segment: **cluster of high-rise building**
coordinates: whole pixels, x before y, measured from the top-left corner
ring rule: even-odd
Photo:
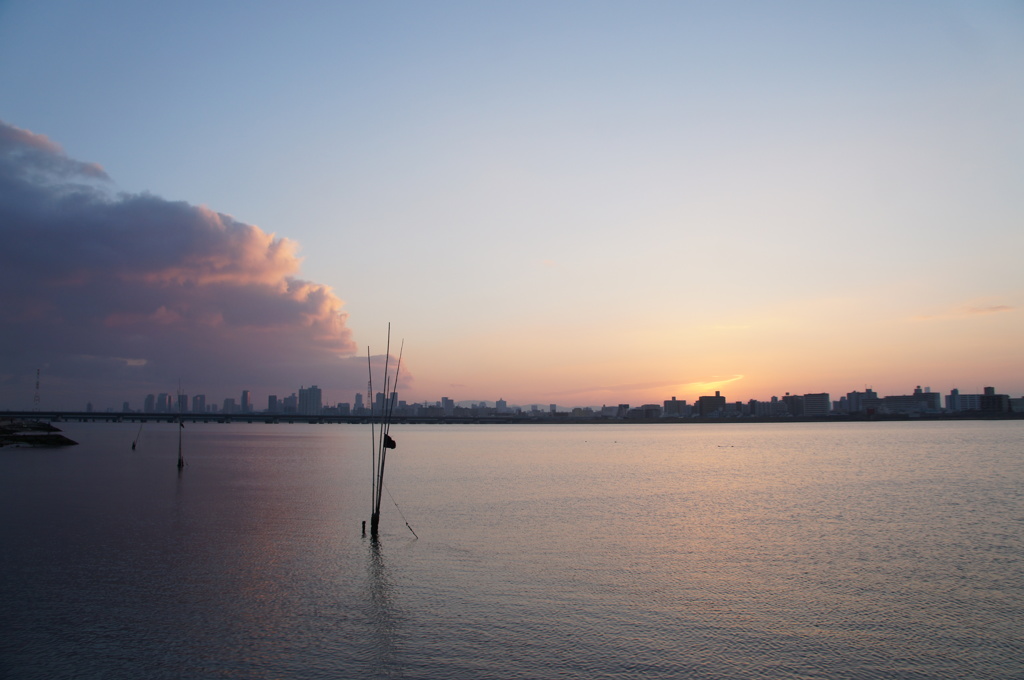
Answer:
[[[165,413],[187,413],[200,414],[215,413],[234,414],[257,413],[274,413],[308,415],[319,415],[323,413],[322,392],[317,386],[301,387],[298,392],[279,399],[277,395],[268,396],[266,409],[257,408],[252,401],[251,390],[242,390],[239,401],[233,398],[225,398],[221,404],[207,403],[206,394],[193,395],[190,400],[188,395],[180,393],[173,396],[168,393],[148,394],[144,399],[142,412],[158,414]],[[122,411],[128,412],[132,410],[128,402],[124,402]]]
[[[265,414],[327,416],[365,416],[382,413],[386,407],[397,417],[438,418],[466,418],[500,416],[515,416],[533,418],[573,417],[578,418],[641,420],[667,418],[780,418],[789,417],[808,418],[841,415],[902,415],[917,416],[966,413],[991,414],[1024,413],[1024,399],[996,393],[994,387],[985,387],[981,394],[962,394],[955,388],[946,396],[918,386],[911,394],[880,396],[872,389],[850,392],[833,402],[828,393],[788,394],[768,400],[729,401],[717,390],[714,395],[702,396],[692,403],[672,397],[661,404],[646,404],[635,407],[625,404],[599,407],[578,407],[560,410],[556,404],[520,406],[510,406],[506,401],[458,403],[447,396],[436,402],[410,403],[398,399],[393,391],[388,400],[384,393],[377,393],[371,405],[361,392],[355,395],[353,403],[324,404],[321,389],[314,384],[282,398],[268,395],[265,409],[255,407],[250,390],[243,390],[239,399],[225,398],[221,404],[207,403],[206,396],[162,393],[145,396],[142,413],[182,413]],[[125,402],[122,410],[130,412],[129,403]]]
[[[693,405],[672,398],[659,407],[655,405],[644,405],[639,412],[626,417],[824,417],[832,415],[904,415],[915,416],[973,412],[984,414],[1024,413],[1024,398],[1013,398],[1004,394],[997,394],[994,387],[985,387],[982,394],[961,394],[958,389],[951,390],[944,403],[940,393],[918,386],[911,394],[880,396],[872,389],[850,392],[833,402],[828,393],[774,396],[768,401],[756,400],[729,402],[717,390],[714,396],[702,396]],[[651,409],[657,409],[657,415],[651,415]]]

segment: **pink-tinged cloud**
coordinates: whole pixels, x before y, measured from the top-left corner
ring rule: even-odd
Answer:
[[[365,383],[365,363],[347,359],[356,352],[341,301],[328,286],[299,279],[300,261],[295,243],[204,207],[144,194],[113,194],[110,180],[98,165],[71,160],[50,139],[0,122],[0,312],[0,408],[22,408],[31,403],[36,368],[43,367],[51,407],[82,408],[86,400],[119,405],[125,399],[138,406],[144,393],[173,390],[181,380],[186,391],[222,398],[243,389],[286,395],[305,385],[335,386],[345,391]],[[70,402],[58,403],[64,393]]]
[[[983,315],[1004,312],[1010,311],[1014,309],[1012,306],[1006,305],[992,305],[994,306],[970,307],[966,312],[971,315]]]
[[[967,306],[948,311],[943,313],[928,315],[920,315],[913,319],[921,321],[928,320],[955,319],[989,315],[994,314],[1013,311],[1015,307],[1008,305],[983,305],[979,306]]]

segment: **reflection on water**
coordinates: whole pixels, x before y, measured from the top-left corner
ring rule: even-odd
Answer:
[[[385,561],[384,548],[380,540],[372,538],[368,540],[368,585],[369,619],[371,628],[373,661],[372,666],[373,677],[388,677],[393,669],[399,668],[396,639],[399,622],[399,617],[395,609],[393,587]]]
[[[189,431],[187,471],[176,473],[177,426],[147,425],[144,447],[129,451],[138,428],[117,424],[70,424],[66,433],[82,445],[61,451],[3,450],[0,460],[0,677],[223,678],[680,678],[1018,678],[1024,676],[1024,647],[1018,625],[1024,618],[1024,459],[1020,454],[1024,423],[893,423],[848,425],[402,427],[403,451],[389,462],[389,488],[421,538],[413,539],[396,508],[383,506],[379,542],[360,535],[369,502],[368,433],[355,426],[198,425]]]

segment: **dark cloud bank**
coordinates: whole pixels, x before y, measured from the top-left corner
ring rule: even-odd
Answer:
[[[138,409],[145,393],[183,391],[220,399],[250,388],[258,398],[272,392],[284,396],[310,383],[346,390],[365,383],[365,364],[352,359],[355,349],[340,300],[329,287],[295,278],[300,264],[294,243],[205,208],[146,194],[117,194],[100,166],[72,160],[50,139],[0,122],[0,387],[0,409],[24,409],[32,407],[36,369],[42,369],[41,407],[80,410],[88,400],[101,409],[128,400]]]

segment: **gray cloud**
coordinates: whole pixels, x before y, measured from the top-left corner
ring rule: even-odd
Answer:
[[[295,243],[206,208],[147,194],[118,194],[101,166],[70,159],[51,140],[0,121],[0,344],[0,408],[26,408],[31,404],[36,368],[43,368],[43,408],[82,408],[87,399],[106,407],[128,399],[136,406],[145,392],[174,390],[180,379],[184,391],[234,397],[241,388],[285,394],[304,384],[348,390],[365,382],[365,364],[352,357],[355,350],[341,301],[328,286],[297,279],[300,264]]]

